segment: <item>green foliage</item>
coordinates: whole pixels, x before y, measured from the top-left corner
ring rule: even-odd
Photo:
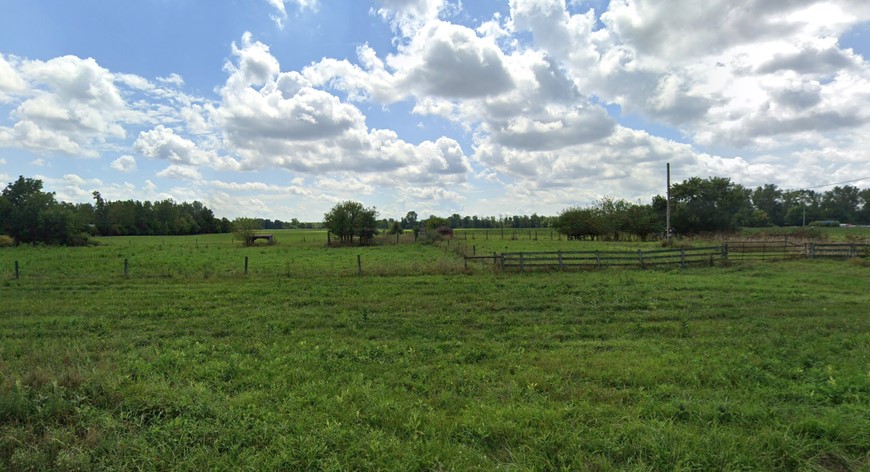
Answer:
[[[95,201],[94,205],[80,206],[82,212],[86,213],[89,209],[91,213],[90,217],[97,229],[98,234],[105,236],[132,235],[179,235],[230,232],[224,221],[217,219],[211,210],[198,201],[177,203],[170,199],[153,202],[148,201],[144,202],[130,200],[122,201],[105,201],[99,192],[95,191],[93,197]]]
[[[840,227],[840,221],[830,220],[823,220],[821,221],[814,221],[810,222],[808,226],[813,227]]]
[[[556,219],[554,226],[559,232],[565,235],[570,239],[585,239],[588,237],[594,238],[602,234],[598,212],[592,208],[584,208],[574,207],[562,211]]]
[[[11,247],[15,245],[15,240],[11,237],[7,235],[0,234],[0,247]]]
[[[395,235],[396,234],[402,234],[404,231],[400,222],[396,221],[393,221],[389,228],[387,232],[387,234]]]
[[[734,231],[743,224],[743,219],[751,209],[749,191],[743,186],[733,183],[728,178],[712,177],[705,179],[694,177],[681,183],[673,185],[671,189],[672,209],[672,225],[678,233],[692,233]]]
[[[40,243],[56,245],[76,245],[87,239],[83,234],[84,227],[76,224],[76,215],[70,208],[55,201],[54,193],[42,192],[42,181],[20,176],[18,180],[7,185],[0,194],[0,231],[11,237],[18,243]]]
[[[253,245],[254,242],[252,236],[258,232],[261,228],[261,224],[260,221],[254,218],[243,217],[239,217],[234,219],[231,226],[234,238],[247,246]]]
[[[339,237],[341,243],[351,243],[354,237],[358,237],[361,245],[370,242],[376,233],[378,211],[374,207],[365,208],[360,202],[346,201],[336,205],[324,215],[324,226],[333,234]]]

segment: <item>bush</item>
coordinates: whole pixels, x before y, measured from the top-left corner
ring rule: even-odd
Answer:
[[[13,238],[7,235],[0,235],[0,247],[11,247],[15,245],[15,242]]]

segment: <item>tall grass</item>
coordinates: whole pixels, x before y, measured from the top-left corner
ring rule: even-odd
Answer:
[[[303,277],[39,277],[5,278],[0,289],[0,470],[230,469],[429,470],[508,469],[531,470],[858,470],[870,466],[870,329],[866,267],[839,262],[803,261],[680,271],[615,270],[587,273],[439,275],[433,274],[348,278],[325,271]],[[230,245],[207,249],[201,246],[144,244],[135,257],[219,251],[267,256],[283,246],[243,249]],[[372,247],[371,259],[424,254],[451,258],[442,248],[409,249]],[[113,243],[82,250],[116,263],[125,245]],[[335,251],[311,246],[327,268]],[[215,274],[224,266],[212,260]]]

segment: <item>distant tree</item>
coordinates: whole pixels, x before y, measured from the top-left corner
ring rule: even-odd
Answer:
[[[784,223],[785,226],[801,226],[806,222],[810,222],[821,218],[820,205],[821,195],[813,190],[790,190],[783,193],[783,198],[785,210]]]
[[[859,223],[866,224],[870,224],[870,188],[862,190],[859,194],[861,206],[857,213],[857,218]]]
[[[446,226],[450,227],[451,220],[447,218],[444,218],[432,215],[424,221],[424,226],[426,231],[434,231],[440,227]]]
[[[366,208],[359,202],[346,201],[336,205],[324,215],[324,226],[333,234],[339,237],[341,243],[352,243],[354,237],[358,237],[361,245],[371,240],[377,232],[377,212],[374,207]]]
[[[232,222],[225,217],[223,217],[219,220],[218,225],[218,231],[216,232],[223,233],[230,233],[232,230]]]
[[[619,240],[619,236],[621,232],[628,232],[626,226],[627,210],[632,205],[624,200],[616,199],[612,197],[606,197],[595,202],[594,210],[597,218],[599,231],[603,235],[608,235],[614,241]]]
[[[739,228],[743,223],[742,219],[746,217],[751,209],[749,192],[745,187],[731,182],[729,178],[715,177],[704,179],[693,177],[671,187],[672,213],[672,225],[678,232],[687,233],[730,231]]]
[[[752,204],[756,210],[763,211],[767,216],[767,221],[760,225],[765,226],[770,224],[781,226],[785,224],[785,220],[786,210],[784,198],[784,192],[775,185],[771,184],[757,187],[752,191],[751,196]],[[752,223],[746,223],[747,226],[758,226],[760,222],[757,214],[752,217]]]
[[[76,224],[77,216],[73,206],[60,204],[54,199],[54,193],[42,191],[42,180],[20,177],[14,182],[10,182],[0,193],[0,233],[12,237],[16,244],[37,242],[58,245],[75,245],[88,243],[83,226]]]
[[[400,234],[404,231],[402,227],[400,222],[394,220],[390,225],[387,234]]]
[[[253,245],[253,235],[257,233],[262,227],[262,223],[259,219],[244,217],[240,217],[233,220],[232,225],[232,231],[235,239],[240,241],[245,245]]]
[[[632,204],[625,209],[621,226],[624,231],[637,237],[646,242],[649,236],[664,231],[664,226],[652,205]]]
[[[558,232],[565,235],[570,239],[585,239],[586,237],[597,238],[601,233],[598,212],[592,208],[586,208],[574,207],[563,210],[556,219],[554,226]]]
[[[401,221],[402,227],[405,229],[412,229],[418,226],[418,214],[414,211],[409,211],[406,215]]]
[[[847,185],[842,187],[837,186],[823,194],[821,202],[821,212],[823,217],[828,220],[834,220],[843,223],[855,223],[860,203],[860,190],[856,187]]]

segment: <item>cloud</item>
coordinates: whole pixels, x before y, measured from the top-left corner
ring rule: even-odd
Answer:
[[[27,85],[25,81],[20,75],[16,67],[17,58],[11,56],[9,60],[0,52],[0,104],[7,102],[11,102],[15,96],[22,94],[27,91]]]
[[[392,66],[402,69],[398,87],[416,89],[419,95],[434,95],[449,98],[469,98],[501,94],[512,87],[512,80],[504,64],[502,51],[491,40],[478,37],[474,31],[466,27],[438,21],[429,23],[420,33],[416,35],[402,57],[392,57],[389,61]]]
[[[319,0],[267,0],[265,1],[277,11],[269,17],[275,22],[279,29],[283,29],[288,16],[285,4],[289,3],[297,5],[300,10],[309,9],[313,11],[317,11]]]
[[[413,36],[416,31],[431,21],[437,19],[441,10],[449,5],[443,0],[380,0],[382,7],[377,12],[381,17],[390,22],[394,30],[404,38]]]
[[[14,62],[15,69],[10,77],[2,80],[5,85],[0,85],[0,93],[11,88],[7,83],[11,81],[13,90],[19,89],[22,81],[26,84],[26,92],[21,93],[23,99],[11,113],[16,122],[10,127],[0,127],[0,146],[13,147],[41,152],[57,152],[78,156],[95,157],[99,155],[99,149],[110,141],[121,141],[127,137],[126,125],[139,124],[148,120],[147,114],[136,110],[129,106],[116,82],[126,85],[135,84],[140,87],[147,88],[132,76],[115,74],[98,65],[94,59],[83,59],[73,56],[63,56],[46,61],[26,60]],[[2,68],[14,63],[2,61]]]
[[[135,171],[137,167],[135,158],[132,156],[127,155],[119,157],[119,158],[111,162],[111,168],[112,168],[120,172],[129,173]]]
[[[172,164],[156,174],[158,177],[183,180],[198,181],[202,179],[202,175],[199,171],[192,167],[184,165]]]
[[[789,145],[812,145],[818,133],[808,133],[807,125],[817,118],[829,118],[818,130],[857,130],[864,126],[864,120],[851,110],[835,111],[835,90],[854,96],[862,87],[841,88],[836,85],[843,80],[866,82],[866,65],[861,57],[839,47],[835,37],[858,22],[870,19],[867,7],[855,8],[854,2],[802,0],[790,2],[767,2],[746,0],[736,3],[722,0],[703,3],[679,0],[665,3],[642,0],[612,1],[597,19],[594,11],[571,15],[562,1],[512,1],[509,28],[516,32],[531,32],[536,46],[560,63],[581,92],[621,106],[624,113],[640,114],[658,122],[671,124],[702,145],[721,143],[751,149],[766,149],[785,134]],[[717,24],[716,28],[697,27],[706,24]]]
[[[184,85],[184,80],[182,76],[176,73],[173,73],[166,77],[157,77],[157,81],[163,84],[169,85],[180,88]]]
[[[172,129],[159,125],[153,129],[141,132],[132,147],[143,156],[152,159],[161,159],[188,166],[208,166],[221,169],[238,169],[239,165],[234,158],[220,156],[214,151],[200,149],[194,142],[176,134]]]
[[[241,47],[233,47],[237,62],[228,64],[226,68],[230,73],[225,86],[221,88],[221,106],[216,112],[227,145],[242,158],[241,167],[250,170],[277,167],[308,174],[349,172],[386,174],[401,179],[449,181],[463,180],[470,169],[467,159],[456,141],[445,138],[413,145],[400,139],[393,130],[368,129],[363,114],[358,108],[323,90],[314,87],[306,76],[295,72],[281,72],[278,63],[264,44],[252,41],[250,35],[244,35]]]

